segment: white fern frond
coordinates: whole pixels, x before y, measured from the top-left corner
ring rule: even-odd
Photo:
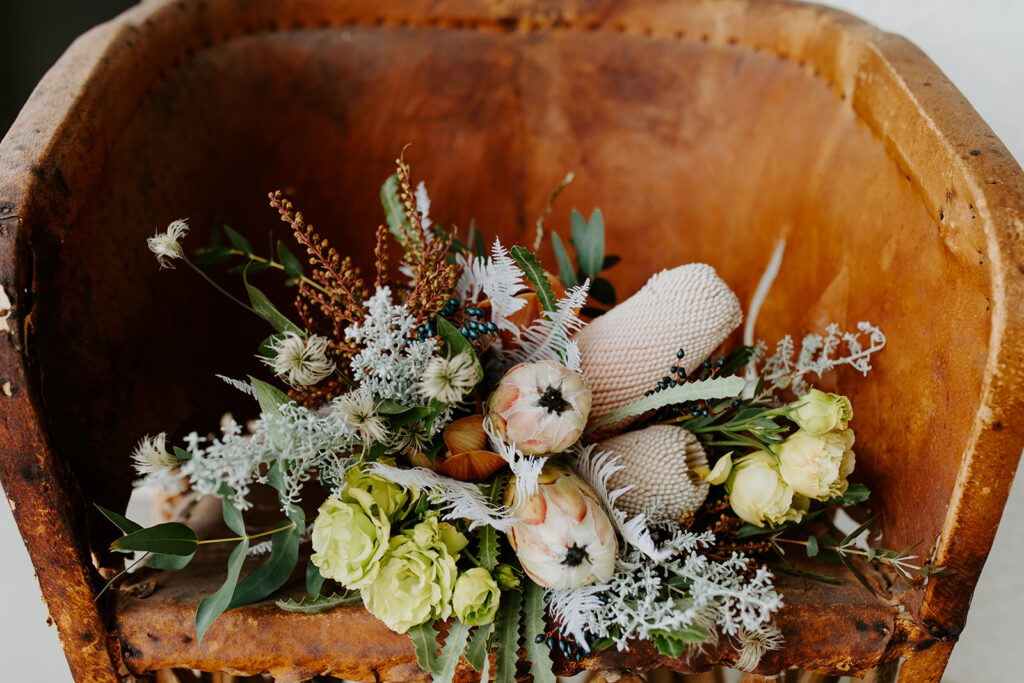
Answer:
[[[578,316],[578,312],[586,303],[590,283],[589,279],[582,284],[568,290],[566,297],[558,300],[554,311],[543,311],[542,316],[521,332],[519,348],[509,354],[512,360],[518,363],[545,360],[553,360],[564,364],[568,359],[570,342],[574,334],[584,327],[584,322]]]
[[[575,339],[570,339],[566,346],[565,367],[583,375],[582,368],[582,355],[578,344]]]
[[[438,474],[429,469],[417,467],[408,469],[393,467],[380,462],[373,462],[366,465],[368,471],[392,482],[410,488],[416,488],[430,496],[433,503],[439,506],[443,513],[445,519],[463,519],[468,521],[470,530],[480,526],[489,526],[501,531],[509,531],[514,521],[508,508],[492,506],[478,486],[470,483],[458,481]]]
[[[415,190],[415,197],[416,207],[420,215],[421,222],[423,230],[428,230],[433,223],[429,216],[430,206],[430,200],[424,182],[420,181]]]
[[[492,450],[502,457],[509,465],[512,472],[515,477],[516,499],[524,502],[538,493],[538,480],[547,459],[528,456],[519,451],[514,444],[509,444],[505,442],[498,436],[489,419],[483,419],[483,427]]]
[[[584,586],[571,588],[548,590],[547,595],[549,613],[562,632],[572,636],[576,642],[588,654],[590,650],[586,635],[594,613],[603,606],[600,594],[609,589],[609,584],[592,584]]]
[[[477,302],[481,295],[491,303],[490,318],[500,330],[505,330],[518,337],[520,328],[507,318],[527,304],[526,300],[516,296],[525,286],[525,275],[497,238],[492,247],[491,257],[469,257],[459,253],[456,257],[456,261],[462,268],[462,273],[455,287],[456,296],[464,302]]]
[[[242,381],[222,375],[218,374],[215,376],[234,388],[256,399],[256,393],[255,389],[250,382]]]

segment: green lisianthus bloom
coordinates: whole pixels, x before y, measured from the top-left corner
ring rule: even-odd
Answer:
[[[500,593],[499,587],[488,571],[480,566],[464,572],[458,577],[454,589],[452,603],[455,614],[461,622],[471,627],[492,623],[499,605]]]
[[[394,523],[402,520],[414,506],[419,496],[419,492],[394,483],[378,475],[366,471],[364,465],[358,465],[349,469],[345,479],[346,486],[342,496],[342,500],[351,500],[348,494],[349,490],[361,490],[367,492],[385,513],[390,522]]]
[[[458,573],[456,566],[457,553],[466,545],[466,538],[449,524],[439,522],[433,516],[393,537],[380,566],[380,571],[372,583],[362,588],[362,598],[367,610],[398,633],[403,633],[413,626],[438,619],[448,618],[452,613],[452,597]]]
[[[348,588],[359,589],[373,581],[377,574],[381,560],[387,550],[391,527],[386,514],[367,492],[357,489],[346,491],[347,500],[343,501],[331,495],[320,508],[312,530],[312,544],[314,551],[311,560],[319,569],[322,576],[337,581]]]
[[[832,431],[841,431],[846,430],[853,414],[851,403],[847,397],[821,391],[817,389],[811,389],[799,399],[786,407],[788,417],[796,423],[807,434],[814,437],[821,437]]]

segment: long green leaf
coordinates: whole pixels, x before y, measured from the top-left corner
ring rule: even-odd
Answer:
[[[433,622],[428,622],[409,628],[407,632],[412,642],[419,667],[426,673],[434,674],[438,667],[438,658],[437,653],[439,646],[437,639],[437,633],[434,629]]]
[[[478,531],[479,558],[480,565],[492,573],[498,563],[499,551],[497,531],[489,525],[483,525]],[[506,478],[506,474],[499,474],[492,483],[489,495],[489,502],[496,507],[501,504],[504,492]]]
[[[408,220],[398,194],[398,175],[392,175],[383,183],[380,194],[382,203],[389,228],[400,244],[405,245]]]
[[[490,649],[488,643],[494,630],[494,624],[493,623],[476,627],[467,645],[465,656],[467,661],[478,671],[483,671],[488,661],[489,653]]]
[[[194,557],[194,553],[189,555],[179,556],[152,553],[147,565],[151,568],[162,570],[180,570],[189,564]]]
[[[439,666],[433,679],[434,683],[452,683],[460,658],[466,649],[470,631],[470,627],[466,625],[456,618],[450,623],[447,636],[439,657]]]
[[[234,494],[232,490],[226,483],[222,483],[219,488],[218,495],[222,501],[222,516],[228,528],[240,536],[247,536],[242,513],[234,503]]]
[[[547,605],[545,598],[546,589],[527,579],[525,583],[523,630],[523,640],[526,650],[532,676],[535,683],[556,683],[556,678],[552,671],[552,662],[549,649],[542,643],[537,643],[536,638],[544,633],[545,629],[544,617]]]
[[[237,249],[248,255],[253,253],[253,248],[248,240],[238,232],[226,225],[222,225],[223,229],[233,246]]]
[[[745,380],[737,375],[704,380],[684,384],[666,389],[641,399],[609,413],[588,425],[585,433],[589,433],[602,426],[614,423],[626,418],[645,413],[666,406],[699,399],[712,399],[738,396],[745,386]]]
[[[555,299],[543,268],[533,253],[521,246],[513,246],[510,250],[510,254],[523,271],[533,286],[543,309],[547,311],[554,311],[556,307]]]
[[[277,332],[292,332],[301,336],[306,337],[306,332],[293,323],[279,311],[264,293],[257,288],[245,281],[245,286],[249,296],[251,304],[255,312],[270,323]]]
[[[278,607],[289,612],[312,614],[326,612],[340,606],[354,604],[361,602],[361,595],[359,591],[346,591],[345,593],[326,596],[321,595],[315,598],[304,598],[300,601],[290,600],[279,600],[275,602]]]
[[[555,255],[559,268],[559,279],[566,288],[571,288],[579,285],[579,281],[571,260],[565,248],[561,239],[557,233],[552,231],[551,239]]]
[[[318,567],[310,560],[307,564],[305,579],[307,594],[310,599],[317,599],[320,595],[325,579],[320,572]]]
[[[269,558],[240,581],[235,589],[227,609],[255,603],[266,598],[285,584],[297,563],[299,550],[300,529],[294,526],[277,532],[271,536],[272,546]]]
[[[201,642],[210,625],[223,613],[230,603],[249,547],[249,540],[242,540],[234,548],[229,558],[226,578],[220,589],[200,602],[196,613],[195,624],[197,643]]]
[[[572,238],[580,268],[585,277],[593,279],[599,274],[604,262],[605,238],[603,215],[599,209],[595,209],[592,213],[589,221],[585,221],[580,213],[574,209],[571,216]]]
[[[197,547],[198,543],[196,535],[189,527],[179,523],[165,523],[133,532],[118,539],[111,545],[112,549],[123,552],[132,551],[153,552],[167,555],[186,556],[193,554]]]
[[[285,270],[285,272],[293,278],[298,279],[302,278],[304,274],[304,269],[302,263],[287,247],[282,240],[278,240],[277,245],[277,252],[279,260]]]
[[[142,526],[128,519],[122,515],[97,504],[94,506],[124,534],[130,534],[144,528]]]
[[[462,334],[458,329],[443,317],[439,316],[436,319],[437,330],[438,334],[446,344],[447,353],[448,359],[467,351],[473,359],[477,370],[477,375],[478,381],[483,378],[483,370],[478,358],[472,345]]]
[[[284,392],[270,384],[249,376],[249,378],[255,390],[256,396],[262,410],[267,413],[280,414],[280,406],[288,404],[292,401]]]
[[[520,639],[520,623],[522,600],[522,593],[517,590],[502,591],[501,600],[495,620],[495,634],[493,644],[496,648],[496,672],[495,683],[516,683],[516,665],[518,661],[518,651]]]

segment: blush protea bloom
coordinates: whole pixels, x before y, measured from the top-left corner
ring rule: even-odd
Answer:
[[[554,361],[545,360],[537,362],[519,364],[508,371],[488,400],[487,416],[499,438],[507,443],[512,443],[525,455],[546,455],[564,451],[579,439],[590,412],[592,396],[581,375]]]
[[[617,544],[614,528],[592,489],[568,466],[548,462],[538,480],[538,493],[525,500],[517,500],[514,476],[506,491],[505,503],[515,511],[517,520],[508,533],[509,540],[527,574],[536,584],[553,589],[570,588],[609,580],[614,572]]]

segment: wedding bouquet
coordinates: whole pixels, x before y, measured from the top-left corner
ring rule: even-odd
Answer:
[[[111,546],[159,569],[183,568],[206,543],[234,542],[223,586],[199,604],[195,628],[199,639],[224,610],[267,599],[287,583],[301,557],[307,558],[305,599],[278,599],[281,609],[313,613],[356,601],[396,632],[410,634],[421,667],[438,680],[451,681],[461,656],[487,679],[513,680],[521,646],[538,681],[553,681],[553,658],[580,660],[606,647],[625,649],[643,639],[673,658],[724,638],[736,649],[736,667],[751,670],[765,651],[783,645],[772,615],[784,604],[766,562],[781,543],[801,544],[810,556],[831,555],[861,577],[850,557],[887,565],[909,581],[942,568],[914,565],[908,553],[858,546],[870,521],[840,541],[791,533],[826,507],[860,503],[868,491],[848,481],[855,468],[853,407],[846,397],[813,389],[810,381],[844,363],[866,374],[886,337],[868,322],[847,333],[834,326],[804,338],[799,351],[787,336],[770,356],[753,338],[753,320],[779,266],[781,246],[748,311],[745,345],[727,346],[744,317],[738,299],[710,265],[690,264],[655,273],[643,288],[620,304],[604,272],[620,260],[605,253],[603,215],[573,212],[567,245],[543,225],[562,183],[539,221],[533,249],[486,242],[474,225],[464,241],[432,218],[425,185],[414,186],[403,158],[380,192],[387,222],[376,230],[375,272],[369,281],[277,192],[269,200],[306,254],[300,260],[278,241],[276,256],[259,256],[245,237],[225,225],[215,228],[213,243],[189,259],[181,245],[189,226],[179,220],[147,241],[162,267],[185,263],[240,305],[266,320],[273,332],[258,346],[258,357],[277,381],[224,379],[259,402],[260,418],[243,425],[226,416],[217,435],[190,434],[171,449],[165,433],[143,439],[132,458],[144,482],[169,492],[218,497],[233,538],[203,539],[179,521],[144,528],[113,511],[101,511],[125,533]],[[251,530],[244,518],[255,486],[273,487],[280,505],[281,523]],[[282,312],[248,278],[269,270],[280,271],[296,292],[294,318]],[[206,269],[234,260],[247,296],[239,298],[212,280]],[[557,259],[557,276],[544,269],[536,255],[547,238]],[[245,559],[266,557],[243,576]],[[443,638],[434,625],[448,619]]]

